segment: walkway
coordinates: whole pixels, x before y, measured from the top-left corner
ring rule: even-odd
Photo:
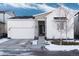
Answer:
[[[37,50],[41,51],[39,50],[46,48],[44,47],[45,43],[45,40],[43,36],[39,37],[39,38],[37,42],[37,45],[32,45],[32,41],[34,40],[28,39],[29,40],[25,39],[11,39],[7,41],[0,44],[0,49],[5,49],[3,50],[9,49],[13,50],[14,49],[20,49],[18,50],[22,49],[20,50],[24,49],[28,49],[27,50],[31,49],[33,51],[39,51]]]
[[[30,40],[22,39],[11,39],[7,41],[0,44],[0,49],[23,49],[29,46],[30,45],[31,46]],[[32,41],[32,40],[31,39],[31,41]]]

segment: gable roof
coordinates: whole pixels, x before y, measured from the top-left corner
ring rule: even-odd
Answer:
[[[55,11],[59,11],[68,12],[68,10],[66,10],[66,9],[62,7],[57,7],[59,8],[55,8],[54,10],[47,12],[34,15],[32,15],[36,17],[43,16],[41,17],[46,16]]]
[[[14,15],[16,14],[12,11],[5,10],[4,12],[4,10],[0,10],[0,13],[6,14],[5,13],[10,15]]]
[[[79,12],[78,12],[73,16],[79,15]]]
[[[53,12],[51,11],[43,13],[42,13],[34,15],[33,14],[34,17],[41,16],[45,16]]]

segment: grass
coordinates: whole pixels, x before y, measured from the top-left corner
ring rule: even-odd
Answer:
[[[60,45],[60,42],[62,42],[62,45],[79,45],[79,42],[74,42],[76,41],[72,42],[67,42],[62,40],[62,41],[58,39],[59,40],[55,40],[55,39],[50,42],[53,44]]]

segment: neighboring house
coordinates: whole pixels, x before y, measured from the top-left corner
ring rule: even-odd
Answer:
[[[58,8],[49,12],[36,15],[34,15],[31,17],[26,16],[26,17],[23,16],[10,18],[7,23],[8,25],[7,24],[8,28],[7,30],[8,34],[8,37],[12,38],[21,39],[30,39],[39,38],[41,36],[45,36],[46,39],[74,39],[75,37],[75,28],[73,28],[77,25],[74,24],[75,19],[73,18],[75,17],[73,12],[70,11],[66,9],[59,7],[61,8]]]
[[[2,37],[8,34],[7,33],[6,20],[10,17],[15,16],[14,12],[6,11],[0,11],[0,37]]]
[[[0,38],[1,38],[4,31],[3,29],[5,25],[5,23],[4,22],[0,22]]]
[[[79,39],[79,13],[78,11],[75,15],[74,22],[74,26],[75,24],[74,29],[74,37],[77,39]]]

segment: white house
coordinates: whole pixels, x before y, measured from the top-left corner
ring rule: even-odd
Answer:
[[[58,8],[49,12],[36,15],[34,15],[31,17],[16,17],[10,18],[7,22],[7,28],[8,26],[7,31],[8,33],[8,37],[16,39],[29,39],[40,38],[38,37],[43,36],[47,39],[62,39],[60,38],[64,39],[68,39],[66,38],[70,39],[74,39],[75,37],[74,38],[75,31],[74,26],[76,26],[74,23],[75,19],[73,18],[75,17],[73,13],[72,15],[73,12],[70,12],[70,11],[63,8]]]
[[[37,37],[41,36],[39,34],[43,34],[43,32],[45,37],[46,37],[46,39],[61,39],[62,38],[62,39],[66,39],[69,38],[69,39],[74,39],[74,15],[73,12],[70,12],[70,11],[60,7],[60,8],[58,8],[54,10],[47,13],[39,14],[38,15],[34,15],[35,16],[35,20],[36,20],[36,27],[37,28],[36,31],[37,31],[37,34],[38,36]],[[44,25],[43,26],[40,26],[39,22],[41,22],[42,23],[43,22]],[[42,30],[41,30],[41,27],[42,27]],[[40,29],[40,30],[39,29]],[[41,30],[41,31],[40,31]],[[42,32],[42,33],[41,33]]]
[[[0,10],[0,37],[5,36],[5,34],[7,34],[6,21],[9,17],[11,17],[15,16],[14,12],[6,11]]]

